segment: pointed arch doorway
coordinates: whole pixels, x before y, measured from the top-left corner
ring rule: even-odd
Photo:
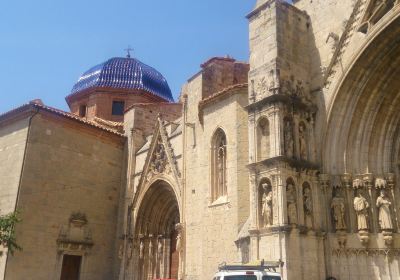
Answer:
[[[178,279],[180,261],[181,237],[181,230],[179,204],[173,188],[166,181],[158,180],[149,187],[140,202],[135,225],[136,261],[135,270],[136,280],[169,279]]]

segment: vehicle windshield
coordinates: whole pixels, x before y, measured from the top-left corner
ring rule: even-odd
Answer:
[[[257,277],[254,275],[236,275],[234,276],[226,276],[225,275],[224,280],[257,280]]]
[[[281,277],[279,276],[264,276],[263,275],[262,280],[281,280]]]

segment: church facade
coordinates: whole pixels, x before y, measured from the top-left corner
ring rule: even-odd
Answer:
[[[22,221],[16,225],[16,237],[23,250],[11,254],[2,248],[0,258],[0,279],[122,279],[147,280],[165,278],[195,280],[211,279],[221,263],[253,263],[264,260],[276,263],[283,279],[398,279],[400,275],[400,194],[398,186],[400,169],[400,0],[294,0],[292,4],[277,0],[257,0],[254,9],[248,14],[250,54],[249,62],[241,62],[229,57],[214,57],[203,63],[200,70],[183,85],[179,100],[174,101],[166,80],[158,71],[134,58],[113,58],[88,70],[80,78],[66,99],[71,112],[66,112],[44,105],[39,99],[0,115],[0,214],[18,211]]]

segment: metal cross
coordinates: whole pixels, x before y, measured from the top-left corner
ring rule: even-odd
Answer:
[[[130,52],[135,50],[128,45],[128,48],[124,50],[127,52],[127,58],[130,58],[131,56]]]

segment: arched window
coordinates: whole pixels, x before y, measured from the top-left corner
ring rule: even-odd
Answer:
[[[270,127],[269,122],[267,118],[261,118],[258,123],[257,128],[257,160],[260,161],[266,159],[270,156]]]
[[[211,165],[212,171],[212,188],[211,192],[212,200],[213,202],[219,198],[227,195],[226,172],[226,159],[227,155],[226,148],[226,137],[224,132],[222,129],[218,129],[214,134],[212,141],[212,158],[211,156],[212,161]]]

